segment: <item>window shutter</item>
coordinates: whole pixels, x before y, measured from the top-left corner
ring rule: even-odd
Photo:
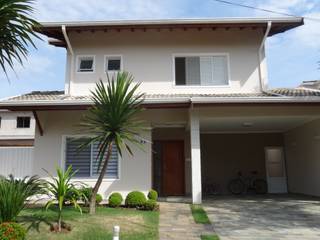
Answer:
[[[67,138],[66,143],[66,168],[68,168],[71,164],[72,166],[73,171],[77,170],[77,172],[74,176],[81,177],[90,177],[90,167],[91,151],[91,147],[89,146],[83,149],[79,150],[79,146],[85,142],[85,139],[81,138],[75,139],[77,138]]]
[[[118,153],[117,149],[114,144],[112,148],[112,153],[109,160],[107,168],[106,175],[105,173],[106,178],[118,178]],[[97,158],[99,151],[97,142],[96,144],[93,144],[92,152],[93,150],[92,159],[92,174],[93,176],[97,176],[101,171],[102,165],[101,166],[100,171],[98,171],[99,163],[99,159]],[[104,158],[102,161],[104,162]]]
[[[186,85],[200,85],[200,58],[198,57],[186,57]]]
[[[226,56],[217,56],[213,57],[213,78],[212,76],[213,81],[213,85],[227,85],[228,83],[228,73],[227,64],[227,60]]]
[[[212,70],[213,58],[210,56],[206,57],[200,57],[200,71],[201,85],[204,86],[213,85],[213,80],[212,82],[213,74],[213,68]]]

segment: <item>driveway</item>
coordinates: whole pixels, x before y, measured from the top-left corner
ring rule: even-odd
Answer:
[[[204,207],[207,212],[215,230],[222,240],[313,240],[320,240],[320,198],[311,198],[292,195],[278,196],[269,196],[235,197],[216,197],[213,199],[204,201]]]

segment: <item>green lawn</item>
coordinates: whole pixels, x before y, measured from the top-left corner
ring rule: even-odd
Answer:
[[[216,235],[201,235],[201,240],[219,240],[220,238]]]
[[[105,240],[112,239],[112,230],[114,225],[119,225],[121,229],[120,233],[121,240],[158,239],[158,232],[159,212],[140,211],[129,209],[115,209],[103,207],[97,208],[97,214],[92,216],[87,213],[87,209],[83,208],[84,212],[82,215],[69,206],[63,214],[63,220],[72,226],[72,231],[65,233],[54,233],[50,231],[50,226],[55,222],[57,214],[55,210],[50,210],[46,211],[42,208],[30,208],[23,211],[20,215],[18,221],[28,229],[27,240],[99,240]]]
[[[210,221],[205,211],[201,205],[190,205],[191,207],[191,211],[195,222],[201,224],[210,224]]]

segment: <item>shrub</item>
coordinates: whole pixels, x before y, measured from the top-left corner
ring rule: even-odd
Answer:
[[[0,225],[0,239],[3,240],[23,240],[25,239],[26,231],[22,226],[17,223],[11,222],[5,222],[1,224]]]
[[[158,207],[158,205],[156,201],[152,199],[150,199],[146,201],[144,205],[144,209],[149,211],[153,211],[157,209]]]
[[[116,193],[112,193],[109,197],[108,202],[109,202],[109,206],[112,207],[117,208],[115,207],[120,207],[123,200],[122,195],[120,193],[114,192]]]
[[[84,202],[87,207],[88,205],[92,195],[92,191],[93,191],[92,187],[85,187],[80,190],[82,194],[82,199]],[[96,202],[97,204],[101,203],[103,199],[102,195],[98,194],[96,196]]]
[[[30,197],[37,194],[43,193],[43,181],[36,176],[28,177],[21,179],[15,179],[11,174],[8,178],[0,177],[0,222],[10,222],[14,221],[18,215],[25,206],[27,202],[26,200]]]
[[[148,194],[148,199],[157,201],[158,197],[158,195],[157,191],[153,190],[154,189],[151,189]]]
[[[96,203],[99,204],[103,201],[103,199],[102,195],[97,193],[96,198]]]
[[[125,202],[126,206],[134,208],[139,207],[143,207],[146,201],[146,197],[145,197],[144,193],[143,193],[139,191],[131,191],[127,196]]]

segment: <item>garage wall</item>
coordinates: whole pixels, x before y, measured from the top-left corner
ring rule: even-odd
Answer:
[[[266,178],[265,161],[265,155],[264,148],[268,146],[283,146],[283,138],[282,134],[274,133],[253,133],[251,134],[201,134],[201,144],[202,180],[203,184],[206,183],[217,184],[222,194],[223,193],[228,193],[227,188],[229,181],[237,176],[237,172],[241,171],[246,175],[250,174],[251,171],[258,171],[259,178]]]
[[[23,178],[23,177],[32,175],[33,157],[33,147],[0,147],[0,175],[4,176],[8,176],[10,174],[17,178]]]
[[[320,120],[316,120],[303,125],[290,131],[285,134],[286,151],[288,183],[289,191],[293,193],[299,193],[303,194],[320,196]]]

